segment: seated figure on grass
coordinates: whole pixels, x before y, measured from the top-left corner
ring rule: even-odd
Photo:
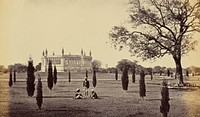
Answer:
[[[80,92],[80,89],[78,87],[75,92],[75,99],[83,99],[84,98]]]
[[[91,99],[98,99],[97,93],[92,89],[91,91],[92,95],[91,93]]]

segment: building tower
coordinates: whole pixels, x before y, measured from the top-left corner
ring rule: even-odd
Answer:
[[[62,56],[64,56],[64,48],[62,48]]]
[[[47,48],[46,47],[46,57],[48,54]]]
[[[93,55],[92,54],[90,49],[90,51],[89,56]]]

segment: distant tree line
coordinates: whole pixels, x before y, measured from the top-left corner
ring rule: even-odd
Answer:
[[[0,74],[7,73],[8,73],[8,69],[6,68],[2,65],[0,65]]]
[[[27,65],[25,65],[20,63],[16,63],[13,65],[9,65],[8,67],[8,71],[12,70],[16,70],[16,72],[20,73],[20,72],[24,73],[22,72],[27,72]],[[35,72],[36,71],[40,71],[41,69],[41,63],[40,63],[34,67]],[[1,66],[0,68],[1,70]]]

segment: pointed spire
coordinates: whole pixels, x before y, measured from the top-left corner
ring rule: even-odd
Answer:
[[[62,48],[62,55],[64,55],[64,48]]]
[[[44,56],[44,49],[42,55]]]
[[[53,53],[53,57],[55,55],[54,51]]]
[[[29,60],[32,60],[31,53],[29,56]]]
[[[46,47],[46,57],[48,54],[47,48]]]
[[[81,49],[81,54],[83,57],[83,49]]]
[[[89,55],[91,56],[92,55],[91,50],[90,51]]]
[[[71,52],[69,52],[69,55],[71,55]]]

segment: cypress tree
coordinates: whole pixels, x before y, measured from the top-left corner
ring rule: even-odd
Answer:
[[[186,76],[189,77],[189,73],[187,69],[186,72]]]
[[[122,86],[123,90],[126,90],[124,91],[128,90],[128,82],[129,84],[128,75],[128,67],[124,67],[122,73],[122,77],[121,78],[122,82]]]
[[[52,63],[53,62],[49,61],[48,72],[48,77],[47,82],[48,80],[48,87],[51,91],[53,87],[53,81],[52,68]]]
[[[14,84],[16,81],[16,70],[14,70]]]
[[[96,87],[97,81],[96,76],[96,72],[97,71],[93,70],[93,86]]]
[[[86,76],[88,79],[88,71],[86,69]]]
[[[170,77],[170,70],[168,68],[167,72],[167,76]]]
[[[150,72],[151,80],[153,80],[153,70],[151,68]]]
[[[36,101],[37,101],[38,108],[41,109],[41,108],[43,101],[43,96],[42,87],[42,83],[40,75],[38,73],[38,78],[37,91]]]
[[[115,72],[115,79],[118,80],[118,71],[116,67]]]
[[[170,98],[169,97],[169,93],[166,81],[163,81],[162,86],[163,84],[161,92],[162,99],[161,100],[160,112],[163,114],[163,117],[167,117],[167,115],[169,111],[170,107],[169,102]]]
[[[57,82],[57,70],[55,65],[54,68],[54,76],[53,81],[54,79],[54,84],[58,83]]]
[[[35,82],[34,70],[35,70],[33,66],[33,61],[30,59],[28,63],[27,72],[27,78],[28,76],[27,81],[27,88],[26,86],[27,90],[28,96],[31,96],[31,98],[34,94],[35,87],[34,80]]]
[[[135,64],[132,68],[132,83],[135,83]]]
[[[69,82],[71,82],[71,74],[70,69],[68,74],[69,76]]]
[[[12,78],[12,71],[11,69],[10,73],[9,77],[10,75],[9,80],[9,86],[11,87],[13,83]]]
[[[140,76],[139,87],[140,93],[140,97],[144,98],[146,96],[146,92],[145,81],[145,75],[143,70],[141,70]]]

